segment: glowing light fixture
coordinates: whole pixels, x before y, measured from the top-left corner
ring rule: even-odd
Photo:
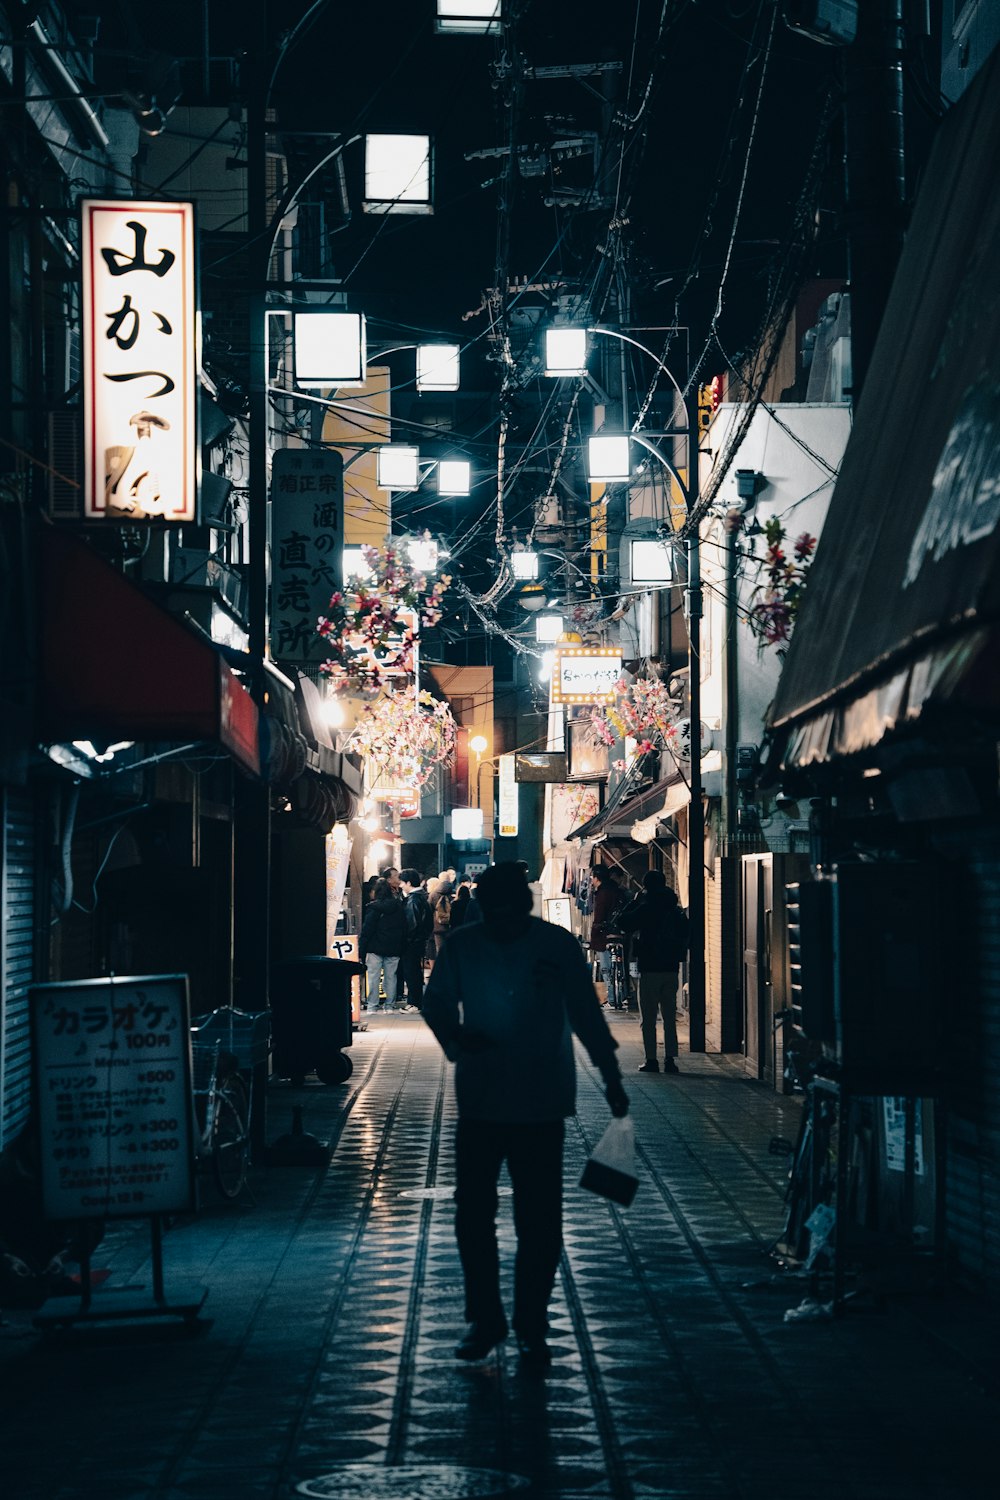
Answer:
[[[375,578],[375,573],[365,558],[363,548],[359,546],[355,547],[343,547],[343,580],[345,585],[352,581],[357,582],[368,582]]]
[[[335,695],[322,700],[322,720],[330,728],[341,728],[345,720],[344,706],[340,698]]]
[[[436,30],[440,33],[488,34],[499,30],[502,16],[502,0],[437,0]]]
[[[407,445],[391,444],[384,444],[377,449],[377,484],[379,488],[394,491],[415,490],[419,484],[419,456],[418,449]]]
[[[630,479],[631,473],[629,439],[627,435],[600,435],[588,439],[589,479],[593,482],[620,482]]]
[[[526,611],[533,613],[546,607],[547,599],[545,589],[538,582],[524,582],[516,596],[518,605]]]
[[[434,572],[438,566],[439,552],[438,543],[433,538],[417,537],[410,537],[407,543],[407,555],[412,566],[422,572]]]
[[[435,391],[457,391],[460,385],[460,349],[458,345],[446,344],[422,344],[417,346],[416,369],[416,385],[418,392]]]
[[[510,558],[511,571],[514,578],[521,580],[535,580],[538,576],[538,555],[527,549],[512,551]]]
[[[367,356],[365,317],[361,314],[324,311],[294,314],[295,380],[301,386],[360,386],[365,384],[365,364]]]
[[[428,214],[432,212],[431,189],[431,153],[430,138],[426,135],[379,134],[365,136],[365,186],[363,207],[365,212],[385,214],[391,213]]]
[[[471,464],[464,460],[441,460],[438,466],[438,494],[449,496],[468,496],[471,491]]]
[[[563,633],[564,627],[564,616],[556,614],[541,614],[536,618],[535,631],[536,642],[543,643],[555,643]]]
[[[586,370],[587,346],[587,330],[581,328],[558,327],[546,329],[545,337],[545,375],[551,377],[562,377],[585,374]]]
[[[482,735],[474,735],[469,742],[469,747],[477,756],[481,756],[485,752],[488,747],[488,740]]]
[[[630,545],[630,575],[633,583],[651,583],[664,584],[672,581],[672,557],[669,548],[658,540],[632,538]]]
[[[481,839],[483,835],[484,818],[482,808],[454,808],[451,813],[451,837],[455,840]]]
[[[538,677],[540,682],[548,682],[551,678],[556,654],[554,650],[549,650],[544,652],[539,665],[538,672]]]

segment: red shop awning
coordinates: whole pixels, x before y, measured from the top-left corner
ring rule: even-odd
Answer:
[[[258,711],[248,692],[212,645],[147,597],[76,536],[50,528],[41,537],[40,581],[38,730],[40,738],[51,743],[78,740],[217,740],[247,769],[260,775]]]

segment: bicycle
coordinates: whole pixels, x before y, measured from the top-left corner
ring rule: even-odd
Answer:
[[[607,1004],[610,1009],[619,1010],[627,1009],[629,992],[624,953],[624,940],[620,937],[609,935],[607,939],[607,950],[611,956],[607,985]]]
[[[245,1185],[250,1154],[251,1097],[241,1071],[266,1057],[268,1017],[253,1015],[225,1006],[192,1021],[192,1086],[197,1129],[196,1152],[199,1162],[209,1165],[221,1196],[229,1200],[235,1199]]]

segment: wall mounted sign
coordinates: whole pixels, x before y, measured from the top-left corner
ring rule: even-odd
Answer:
[[[609,704],[615,700],[615,684],[622,674],[622,657],[620,649],[613,647],[581,647],[557,647],[552,677],[551,698],[552,704]]]
[[[340,572],[343,537],[343,457],[337,452],[282,449],[273,454],[271,477],[272,576],[270,622],[271,650],[276,660],[286,663],[317,664],[329,656],[327,641],[317,633],[317,620],[328,613],[331,595],[342,587]]]
[[[57,1220],[99,1217],[139,1217],[155,1213],[189,1211],[193,1206],[193,1121],[187,975],[161,975],[110,980],[100,979],[35,986],[30,995],[43,1205],[46,1218]]]
[[[194,243],[194,208],[190,203],[87,199],[81,205],[85,450],[84,519],[124,522],[161,521],[192,524],[196,521],[199,466],[196,401],[199,362]]]
[[[519,817],[518,789],[515,774],[516,756],[512,753],[499,756],[498,765],[498,824],[500,837],[516,837],[518,833]]]

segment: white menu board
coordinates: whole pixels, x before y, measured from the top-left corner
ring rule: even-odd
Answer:
[[[37,986],[31,990],[34,1071],[38,1111],[43,1199],[46,1218],[58,1220],[94,1217],[136,1217],[193,1208],[194,1128],[192,1107],[188,983],[186,974],[83,981]]]

